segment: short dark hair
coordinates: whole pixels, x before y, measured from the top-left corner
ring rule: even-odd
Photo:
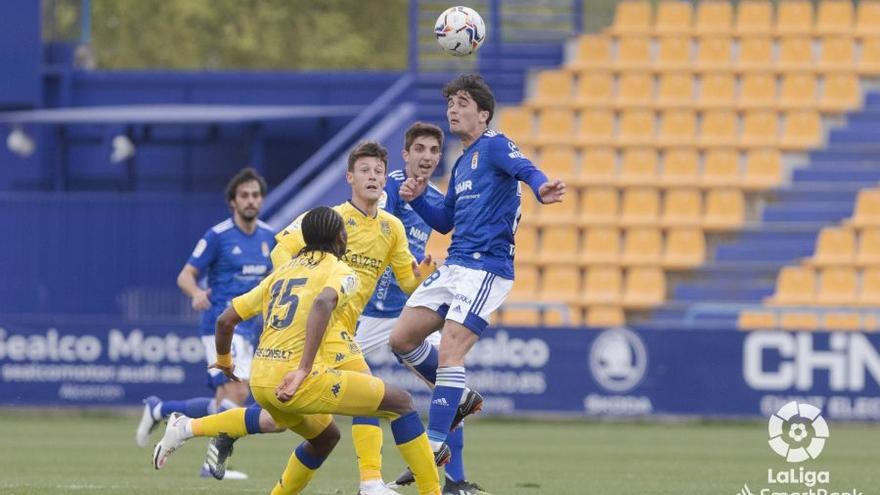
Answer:
[[[411,125],[407,130],[405,134],[405,138],[404,149],[408,151],[412,145],[415,139],[425,136],[436,138],[441,148],[443,147],[444,135],[442,130],[438,126],[431,124],[418,121]]]
[[[375,157],[382,161],[387,171],[388,163],[388,153],[386,148],[376,141],[364,141],[357,144],[354,149],[350,152],[348,159],[348,171],[353,172],[355,162],[359,159],[365,157]]]
[[[460,91],[466,91],[476,103],[479,111],[488,111],[487,125],[491,121],[494,114],[495,102],[495,97],[491,90],[480,75],[474,74],[464,74],[457,77],[445,85],[443,89],[443,96],[447,99]]]
[[[345,253],[339,252],[336,240],[340,232],[344,227],[344,223],[340,214],[331,208],[324,206],[319,206],[306,213],[301,223],[301,228],[305,245],[296,256],[311,252],[328,252],[340,257]]]
[[[237,173],[228,183],[225,191],[227,202],[232,201],[235,199],[237,192],[237,188],[241,185],[248,182],[255,181],[259,184],[261,195],[265,197],[267,190],[267,184],[264,178],[252,167],[246,167]]]

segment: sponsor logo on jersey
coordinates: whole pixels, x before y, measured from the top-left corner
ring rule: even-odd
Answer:
[[[242,254],[242,250],[237,244],[232,250],[232,254],[234,255],[238,255]]]
[[[264,275],[268,270],[268,266],[261,264],[254,265],[242,265],[242,275]]]
[[[516,144],[511,141],[508,141],[508,147],[509,147],[511,151],[508,155],[511,159],[520,158],[524,159],[525,157],[523,153],[519,150]]]
[[[343,260],[353,268],[358,265],[369,268],[378,269],[381,265],[381,261],[377,259],[349,251],[343,256]]]
[[[335,358],[335,360],[337,363],[342,361],[345,357],[345,354],[343,353],[336,353]]]
[[[463,192],[472,190],[473,185],[471,180],[467,180],[460,183],[456,184],[455,189],[455,191],[457,195],[462,193]]]
[[[207,243],[204,239],[200,239],[197,244],[192,254],[193,257],[196,258],[200,257],[203,254],[207,247]]]
[[[477,168],[479,159],[479,152],[474,152],[474,153],[471,160],[471,169],[473,170]]]
[[[342,292],[347,295],[354,293],[358,284],[358,279],[356,275],[351,274],[344,277],[341,284]]]
[[[261,359],[281,361],[288,361],[292,354],[292,351],[286,350],[277,349],[269,348],[258,348],[255,352],[255,358]]]
[[[420,240],[422,242],[426,242],[429,236],[429,234],[413,226],[411,226],[409,230],[409,236],[416,239]]]

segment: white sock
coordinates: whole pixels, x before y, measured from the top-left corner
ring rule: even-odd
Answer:
[[[436,452],[439,451],[443,444],[441,442],[433,441],[429,440],[429,442],[432,452]]]
[[[187,417],[183,426],[184,427],[184,431],[187,438],[192,438],[194,435],[192,431],[192,418]]]
[[[153,407],[151,411],[151,415],[154,420],[158,421],[162,419],[161,412],[161,408],[163,404],[164,403],[160,402]]]
[[[465,387],[460,400],[459,405],[463,404],[466,400],[470,391],[471,390],[467,387]]]
[[[380,479],[376,480],[360,481],[360,489],[364,491],[381,488],[385,486],[384,481]]]

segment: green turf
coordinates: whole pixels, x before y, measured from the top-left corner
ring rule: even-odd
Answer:
[[[735,494],[747,482],[751,488],[766,486],[767,468],[782,469],[789,467],[767,447],[766,423],[708,424],[695,423],[507,422],[475,419],[467,424],[468,475],[498,495],[539,494],[569,495],[594,494]],[[232,465],[251,474],[245,482],[221,482],[199,479],[197,474],[204,452],[204,441],[192,441],[174,455],[165,469],[158,472],[150,467],[150,449],[136,448],[132,438],[137,418],[130,416],[94,415],[49,415],[0,411],[0,494],[114,493],[141,494],[219,493],[268,493],[298,440],[292,434],[266,435],[238,442]],[[806,467],[831,471],[831,489],[858,488],[869,494],[880,485],[880,426],[831,424],[831,437],[821,457]],[[305,493],[310,494],[356,494],[356,467],[346,418],[340,420],[345,437]],[[403,466],[386,431],[385,478],[394,477]],[[406,489],[404,494],[416,494],[414,489]]]

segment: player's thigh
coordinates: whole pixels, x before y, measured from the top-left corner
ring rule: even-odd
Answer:
[[[345,371],[350,371],[359,373],[372,374],[368,364],[363,355],[358,355],[344,361],[333,368],[335,369]]]
[[[390,335],[396,320],[395,318],[379,318],[363,316],[358,321],[357,332],[356,330],[355,339],[365,357],[369,357],[379,352],[382,348],[387,347]]]
[[[388,416],[379,412],[379,407],[385,395],[385,385],[382,380],[367,373],[327,368],[313,371],[303,382],[292,399],[286,402],[279,401],[275,395],[274,388],[260,387],[251,387],[256,400],[277,421],[281,418],[280,426],[290,427],[295,416],[318,414],[337,414],[351,416]]]
[[[421,344],[428,336],[443,326],[443,317],[434,310],[424,307],[414,307],[406,306],[395,323],[389,338],[389,345],[394,352],[401,353],[410,352]]]
[[[333,416],[330,414],[316,414],[310,415],[300,416],[301,420],[300,423],[287,427],[292,431],[303,437],[305,440],[310,440],[316,437],[326,430],[329,425],[333,423]]]

